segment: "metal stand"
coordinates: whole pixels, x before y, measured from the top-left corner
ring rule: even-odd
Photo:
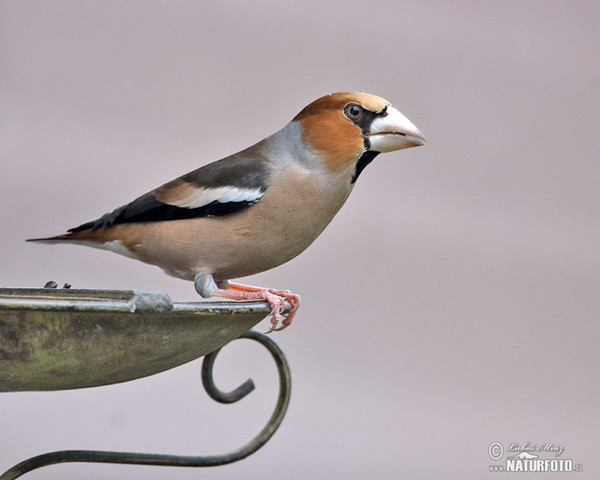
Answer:
[[[13,467],[0,476],[0,480],[12,480],[38,468],[58,463],[75,462],[172,466],[197,467],[217,466],[235,462],[250,455],[262,447],[271,437],[280,425],[287,410],[291,393],[291,378],[288,363],[280,347],[269,337],[254,330],[250,330],[239,337],[255,340],[264,346],[272,355],[277,366],[280,386],[277,404],[268,422],[258,435],[239,449],[222,455],[202,456],[187,456],[139,453],[84,450],[69,450],[46,453],[26,460]],[[220,403],[233,403],[243,398],[255,388],[253,381],[250,379],[231,392],[223,392],[215,386],[212,372],[214,363],[220,349],[205,356],[202,367],[202,379],[205,390],[211,398]]]

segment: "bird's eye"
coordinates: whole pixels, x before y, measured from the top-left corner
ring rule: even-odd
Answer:
[[[359,118],[363,110],[359,105],[355,104],[350,104],[345,107],[345,113],[348,118],[352,120],[355,120]]]

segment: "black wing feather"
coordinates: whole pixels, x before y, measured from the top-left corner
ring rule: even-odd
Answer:
[[[132,202],[104,215],[98,219],[83,224],[67,231],[74,232],[89,229],[96,230],[118,224],[166,221],[171,221],[201,217],[220,216],[228,215],[244,209],[255,203],[247,201],[222,203],[216,201],[204,206],[192,209],[179,207],[163,203],[156,200],[151,192]]]
[[[215,201],[197,208],[184,208],[161,202],[155,197],[154,192],[148,192],[129,203],[103,215],[99,218],[68,230],[74,232],[90,229],[95,230],[119,224],[164,221],[172,221],[192,218],[229,215],[249,207],[258,201],[219,202]],[[253,146],[247,151],[204,166],[179,178],[184,181],[200,188],[216,188],[229,186],[241,188],[260,188],[262,193],[267,189],[268,171],[258,155],[247,156],[243,154],[252,152]]]

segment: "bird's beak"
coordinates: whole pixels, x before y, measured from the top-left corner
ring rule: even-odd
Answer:
[[[369,150],[379,152],[386,152],[419,146],[424,145],[426,139],[416,126],[411,122],[400,111],[389,105],[384,112],[373,120],[371,127],[367,136],[369,140],[370,146]]]

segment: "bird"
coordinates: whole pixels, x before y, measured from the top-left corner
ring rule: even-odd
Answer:
[[[364,169],[381,153],[424,145],[425,138],[418,128],[386,99],[364,92],[349,91],[328,94],[310,103],[280,130],[244,150],[200,167],[140,196],[131,202],[57,236],[29,239],[34,242],[77,244],[111,251],[161,268],[166,274],[193,282],[196,292],[204,298],[217,297],[235,300],[266,300],[271,307],[269,333],[289,326],[300,305],[300,296],[289,291],[234,283],[230,280],[256,274],[284,264],[304,251],[322,232],[345,202]]]

